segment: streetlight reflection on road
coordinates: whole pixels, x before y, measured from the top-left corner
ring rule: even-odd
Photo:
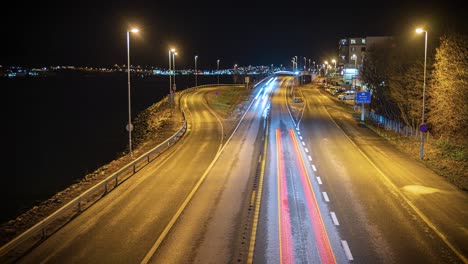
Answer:
[[[133,158],[132,145],[132,137],[131,133],[133,129],[133,126],[131,120],[131,92],[130,71],[130,32],[135,33],[139,31],[138,29],[134,28],[129,31],[125,32],[127,33],[127,67],[128,87],[128,120],[127,129],[129,133],[129,152],[131,157]]]
[[[422,117],[421,126],[425,126],[425,99],[426,79],[426,70],[427,50],[427,34],[428,34],[426,30],[419,28],[415,31],[419,34],[424,32],[425,34],[425,41],[424,60],[424,68],[423,87],[422,107]],[[423,160],[424,158],[424,136],[425,132],[421,131],[420,130],[421,135],[420,154],[420,159]]]

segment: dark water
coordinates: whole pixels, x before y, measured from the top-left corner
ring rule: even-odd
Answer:
[[[0,87],[5,91],[14,92],[14,103],[7,111],[6,120],[15,120],[3,126],[8,130],[6,141],[15,143],[15,174],[3,173],[0,222],[9,220],[43,200],[47,199],[89,173],[108,163],[128,148],[128,133],[125,129],[128,119],[128,90],[126,74],[105,75],[101,74],[87,75],[73,71],[60,73],[51,77],[29,77],[10,79],[0,77]],[[169,89],[169,76],[138,77],[131,77],[132,120],[142,111],[167,96]],[[176,78],[178,91],[194,86],[195,80],[193,76],[180,76]],[[217,76],[198,76],[198,85],[217,83]],[[220,76],[220,83],[233,83],[233,76]],[[7,162],[11,160],[9,152]]]

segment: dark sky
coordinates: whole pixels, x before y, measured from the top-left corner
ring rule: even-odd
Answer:
[[[130,45],[131,64],[136,65],[147,65],[168,68],[168,47],[175,47],[179,54],[176,58],[176,68],[194,68],[194,55],[198,55],[198,69],[216,69],[216,60],[220,58],[220,68],[232,68],[234,64],[245,66],[251,65],[290,64],[291,57],[298,56],[301,65],[305,57],[314,61],[322,61],[337,55],[339,38],[347,37],[383,36],[400,34],[415,38],[414,27],[421,25],[426,27],[431,38],[448,30],[466,32],[468,11],[463,5],[448,1],[377,1],[373,2],[361,1],[283,1],[279,4],[274,2],[236,1],[205,2],[201,1],[62,1],[58,2],[42,1],[28,2],[15,1],[14,7],[3,6],[3,25],[0,64],[33,67],[53,65],[108,66],[115,64],[127,64],[126,30],[134,25],[142,30],[138,34],[131,34]]]

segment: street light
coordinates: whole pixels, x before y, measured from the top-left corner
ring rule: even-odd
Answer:
[[[175,49],[171,48],[173,49],[169,49],[168,55],[169,59],[169,68],[168,72],[169,78],[169,93],[171,96],[172,92],[172,70],[171,55],[174,51],[175,53]]]
[[[194,57],[195,61],[195,88],[197,85],[197,60],[198,56],[197,55]]]
[[[306,70],[306,57],[303,57],[304,61],[304,64],[303,69]]]
[[[131,157],[133,158],[132,145],[132,138],[131,133],[133,129],[133,126],[131,122],[131,95],[130,68],[130,32],[135,33],[139,31],[138,29],[134,28],[129,31],[125,32],[127,33],[127,65],[128,85],[128,122],[127,129],[129,133],[129,152]]]
[[[173,66],[172,64],[174,73],[173,82],[173,91],[177,90],[176,89],[176,76],[175,61],[175,55],[177,55],[177,52],[174,51],[172,54],[173,56]]]
[[[422,118],[421,125],[425,125],[425,99],[426,79],[426,70],[427,50],[427,37],[428,33],[427,31],[420,28],[419,28],[415,31],[419,34],[424,32],[425,34],[425,39],[424,68],[423,90],[422,107]],[[423,160],[424,158],[424,132],[421,131],[421,136],[420,155],[420,159]]]
[[[220,60],[218,58],[217,63],[217,82],[219,85],[219,64]]]

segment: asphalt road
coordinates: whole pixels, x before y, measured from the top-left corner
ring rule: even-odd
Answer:
[[[306,149],[311,157],[307,160],[300,156],[293,157],[304,161],[309,170],[308,174],[335,257],[336,263],[466,263],[468,234],[467,236],[468,202],[467,195],[450,184],[417,161],[398,151],[368,128],[361,126],[351,116],[352,106],[339,101],[317,87],[310,85],[301,88],[304,100],[303,111],[297,111],[293,114],[296,126],[296,137],[304,137],[298,144],[302,149]],[[294,220],[297,208],[291,207],[292,242],[285,241],[281,234],[283,226],[280,220],[275,220],[274,216],[280,214],[281,206],[275,205],[275,200],[281,187],[280,181],[273,180],[265,185],[266,198],[263,203],[266,213],[261,215],[259,236],[268,238],[264,248],[259,248],[254,263],[279,263],[284,256],[277,253],[285,244],[293,243],[293,252],[283,251],[299,263],[334,263],[331,259],[320,255],[319,259],[314,255],[323,251],[317,240],[313,243],[294,236],[300,233],[309,233],[310,227],[305,224]],[[276,114],[272,108],[271,132],[278,127],[283,134],[285,129],[294,128],[286,115],[286,102],[278,91],[277,107],[280,109]],[[298,188],[289,188],[290,183],[286,182],[288,189],[286,196],[292,205],[303,199]],[[267,179],[275,179],[274,173],[281,174],[274,164],[264,177]],[[290,174],[291,183],[297,171],[287,166],[286,174]],[[268,153],[273,157],[279,152],[272,147]],[[278,140],[270,137],[269,144],[273,145],[278,144]],[[276,204],[284,203],[284,199],[277,199]],[[339,247],[334,239],[341,241],[342,248]],[[288,149],[284,148],[284,156],[288,156]],[[295,244],[302,239],[306,242]],[[330,220],[336,228],[329,225]],[[340,255],[344,252],[346,260]],[[290,144],[283,140],[283,145]]]
[[[468,196],[451,185],[416,161],[399,152],[368,128],[360,126],[351,116],[350,107],[312,85],[300,86],[303,102],[294,104],[288,96],[288,76],[283,76],[253,88],[251,99],[239,124],[233,134],[227,136],[221,120],[207,105],[203,94],[214,90],[209,88],[186,94],[181,100],[189,126],[186,134],[178,143],[29,252],[19,263],[466,263],[467,249]]]
[[[172,220],[180,214],[179,210],[183,205],[218,152],[223,144],[223,129],[220,119],[210,110],[202,93],[209,90],[200,91],[186,95],[182,102],[186,107],[186,114],[189,125],[187,132],[183,139],[160,157],[143,168],[140,172],[129,179],[42,243],[19,262],[22,263],[137,263],[143,260],[155,243],[165,237],[165,233]]]

